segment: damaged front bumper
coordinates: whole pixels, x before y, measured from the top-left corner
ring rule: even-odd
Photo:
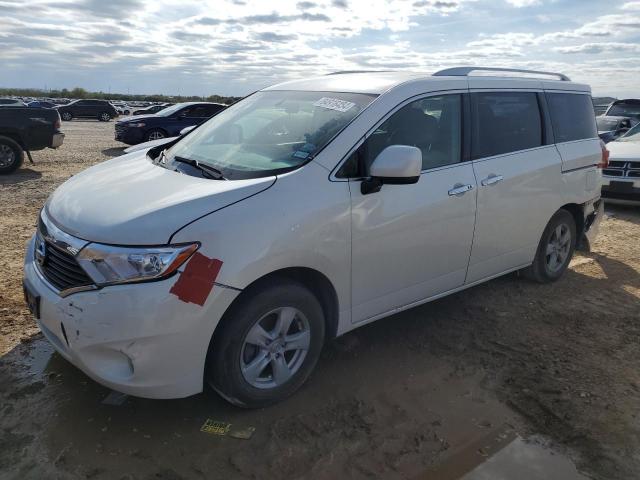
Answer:
[[[239,291],[216,285],[202,306],[182,301],[169,291],[179,278],[179,274],[163,281],[113,286],[98,290],[79,292],[62,298],[39,272],[34,259],[34,237],[27,246],[24,268],[24,286],[38,302],[35,311],[39,328],[61,355],[96,381],[112,389],[136,396],[151,398],[179,398],[202,392],[205,362],[210,339],[219,320]]]

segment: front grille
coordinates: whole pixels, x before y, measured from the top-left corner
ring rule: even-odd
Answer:
[[[42,262],[38,262],[41,271],[48,281],[60,291],[78,287],[93,285],[92,281],[77,262],[74,256],[69,253],[58,248],[48,241],[45,244],[45,253]]]
[[[115,126],[115,132],[116,136],[119,136],[123,134],[126,129],[125,127],[120,125],[116,123]]]
[[[608,165],[606,169],[603,169],[603,175],[609,177],[615,177],[636,178],[640,178],[640,161],[631,161],[611,160]]]

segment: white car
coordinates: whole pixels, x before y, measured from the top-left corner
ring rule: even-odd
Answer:
[[[280,400],[296,391],[311,373],[325,341],[373,321],[519,269],[540,283],[560,279],[576,247],[587,247],[601,220],[601,170],[605,152],[597,135],[589,86],[570,82],[565,76],[518,71],[511,79],[501,70],[463,67],[428,75],[396,72],[356,72],[323,76],[276,85],[248,96],[176,142],[125,155],[90,168],[66,181],[51,195],[40,214],[37,232],[28,244],[24,268],[25,297],[41,329],[60,354],[101,384],[125,393],[149,398],[174,398],[196,394],[209,384],[231,403],[246,407],[260,407]]]
[[[640,205],[640,122],[623,136],[607,144],[607,148],[610,152],[608,167],[603,170],[603,180],[602,195],[607,203],[630,205]]]
[[[112,104],[113,106],[116,110],[119,115],[130,115],[132,111],[131,107],[125,104]]]

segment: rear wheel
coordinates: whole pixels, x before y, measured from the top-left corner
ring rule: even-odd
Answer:
[[[8,174],[13,172],[21,166],[23,161],[23,151],[19,144],[7,137],[0,137],[0,175]]]
[[[226,315],[211,345],[207,360],[207,382],[226,399],[236,405],[249,408],[263,407],[280,401],[297,391],[309,376],[317,361],[324,341],[325,325],[322,307],[314,295],[301,284],[284,279],[276,285],[272,284],[245,292],[243,297]]]
[[[575,250],[576,242],[576,227],[574,218],[568,211],[561,209],[550,220],[542,235],[533,264],[524,271],[525,275],[529,278],[540,283],[549,283],[557,280],[563,275],[567,268]]]
[[[71,112],[65,111],[61,114],[61,119],[65,121],[71,121],[73,118],[73,114],[72,116]]]

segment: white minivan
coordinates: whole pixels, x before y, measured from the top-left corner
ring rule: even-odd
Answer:
[[[259,407],[281,400],[296,391],[312,372],[325,341],[373,321],[516,270],[539,282],[555,281],[564,273],[576,247],[588,247],[602,217],[601,172],[607,153],[598,139],[589,86],[570,82],[563,74],[460,66],[430,75],[398,72],[347,72],[280,84],[252,94],[189,133],[166,144],[104,162],[72,177],[52,194],[39,215],[37,232],[28,244],[24,268],[24,296],[41,329],[60,354],[101,384],[125,393],[150,398],[179,398],[201,392],[207,383],[236,406]]]

